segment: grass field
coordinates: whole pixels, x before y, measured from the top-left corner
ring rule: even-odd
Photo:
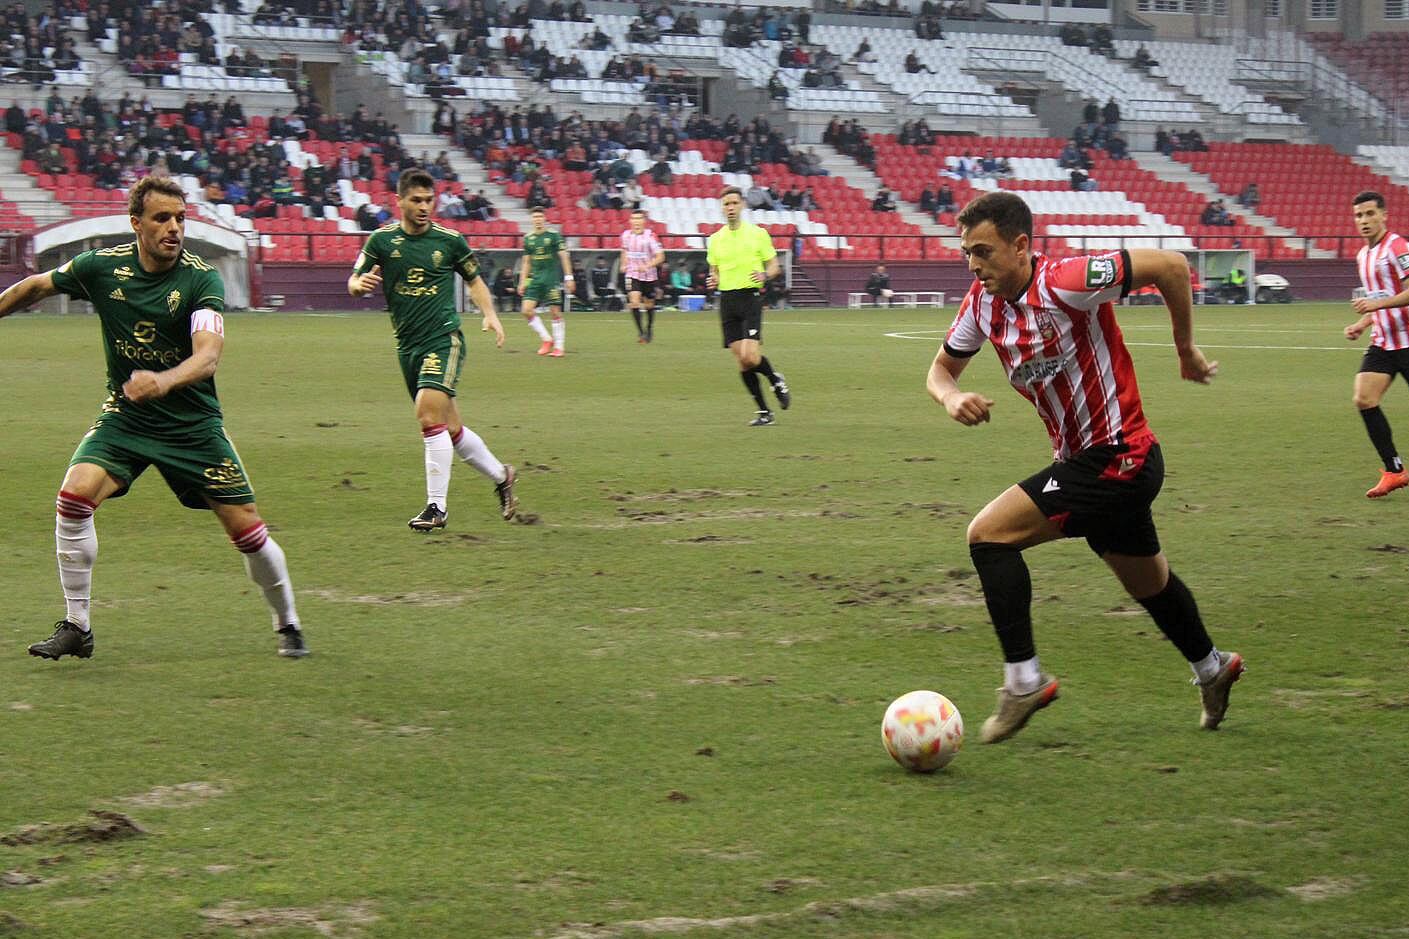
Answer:
[[[1002,661],[964,547],[966,521],[995,493],[1044,464],[1049,448],[1036,414],[1007,387],[990,350],[969,367],[964,383],[998,400],[993,423],[974,430],[951,423],[923,392],[923,377],[952,311],[796,311],[768,316],[766,350],[792,383],[796,403],[772,428],[747,428],[752,406],[719,345],[713,315],[664,315],[655,345],[638,348],[625,314],[574,317],[565,360],[542,360],[517,316],[503,353],[476,332],[460,399],[469,424],[520,471],[524,525],[500,522],[489,483],[457,465],[447,533],[421,538],[404,526],[424,502],[419,437],[398,378],[385,317],[232,316],[219,382],[228,423],[290,564],[313,656],[279,660],[262,602],[212,517],[180,508],[154,472],[98,513],[94,659],[44,662],[23,654],[63,613],[53,562],[53,497],[70,451],[95,414],[102,390],[100,335],[92,318],[20,316],[0,323],[0,535],[7,611],[0,629],[0,934],[22,937],[534,937],[566,939],[676,935],[736,937],[1366,937],[1409,935],[1406,889],[1409,493],[1366,501],[1379,465],[1349,398],[1358,356],[1340,336],[1344,305],[1199,309],[1198,338],[1223,371],[1210,388],[1181,383],[1162,308],[1134,308],[1121,315],[1170,472],[1155,514],[1174,567],[1195,592],[1216,641],[1249,661],[1222,731],[1202,732],[1188,667],[1079,541],[1031,551],[1038,651],[1064,683],[1063,698],[1008,744],[977,745]],[[891,698],[922,686],[944,691],[966,715],[970,745],[943,774],[908,776],[881,749],[878,721]],[[1409,444],[1409,398],[1397,384],[1384,404],[1402,444]]]

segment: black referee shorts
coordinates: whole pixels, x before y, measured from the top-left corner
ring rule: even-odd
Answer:
[[[1092,550],[1101,557],[1109,552],[1136,557],[1152,557],[1161,551],[1150,507],[1163,486],[1164,466],[1160,447],[1151,436],[1145,443],[1090,447],[1018,483],[1048,519],[1055,523],[1065,537],[1084,537]]]
[[[720,316],[723,335],[723,344],[726,349],[734,342],[747,339],[762,342],[762,296],[756,288],[720,291]]]

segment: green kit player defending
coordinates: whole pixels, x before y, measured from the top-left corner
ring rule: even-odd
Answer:
[[[511,520],[516,512],[514,468],[499,461],[475,432],[465,427],[454,396],[464,357],[464,340],[454,294],[456,274],[467,282],[471,299],[482,315],[482,331],[492,331],[500,347],[505,339],[489,288],[480,275],[478,262],[462,234],[431,222],[435,197],[435,179],[420,169],[401,174],[397,192],[403,219],[371,233],[347,282],[349,294],[361,298],[380,287],[387,301],[403,377],[413,401],[424,444],[427,503],[425,509],[408,523],[413,530],[425,532],[446,527],[447,499],[453,456],[458,456],[494,482],[503,519]]]
[[[524,254],[517,291],[523,299],[521,312],[542,342],[536,354],[560,357],[564,356],[565,322],[562,315],[564,287],[569,295],[574,287],[570,256],[561,233],[547,229],[544,208],[536,207],[531,210],[532,231],[524,237]],[[552,333],[551,338],[536,310],[542,304],[548,305],[552,314]]]
[[[75,450],[57,498],[56,539],[59,573],[67,611],[50,638],[29,646],[29,654],[54,660],[66,655],[90,658],[94,645],[89,620],[92,573],[97,552],[94,512],[106,499],[122,496],[147,467],[154,465],[184,506],[213,510],[236,548],[243,553],[249,577],[260,587],[271,610],[280,656],[306,656],[284,554],[260,517],[245,469],[225,430],[213,378],[224,346],[224,286],[216,269],[184,249],[185,195],[179,183],[147,176],[132,188],[128,202],[135,243],[85,252],[56,270],[30,276],[0,294],[0,318],[60,292],[92,302],[100,321],[106,354],[108,394],[100,415]]]

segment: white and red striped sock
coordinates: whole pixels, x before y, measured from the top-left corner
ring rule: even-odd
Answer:
[[[550,336],[542,321],[541,317],[535,314],[528,322],[529,326],[538,336],[541,341],[550,341]]]
[[[554,347],[559,350],[563,350],[565,342],[565,319],[561,316],[555,316],[552,321],[552,332]]]
[[[445,511],[451,472],[454,449],[445,424],[437,424],[422,429],[425,452],[425,462],[427,502],[436,505],[441,511]]]
[[[93,516],[97,505],[86,498],[61,490],[56,500],[55,540],[60,582],[65,596],[66,610],[65,619],[85,631],[89,629],[92,572],[96,559],[98,544]]]
[[[291,625],[297,628],[299,624],[284,552],[268,533],[266,525],[262,521],[231,538],[232,542],[243,555],[248,576],[262,591],[270,609],[275,630]]]
[[[452,439],[455,454],[462,460],[496,483],[502,483],[506,477],[506,471],[503,463],[497,459],[478,434],[463,425]]]

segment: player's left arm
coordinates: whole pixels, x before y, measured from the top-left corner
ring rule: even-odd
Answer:
[[[1390,264],[1393,272],[1399,279],[1404,289],[1390,297],[1380,298],[1363,297],[1352,301],[1353,309],[1365,319],[1360,326],[1361,331],[1370,325],[1369,315],[1375,311],[1409,305],[1409,244],[1402,237],[1391,235],[1394,240],[1389,244]]]
[[[1127,269],[1125,273],[1125,293],[1153,284],[1158,290],[1170,314],[1174,342],[1180,362],[1181,378],[1206,384],[1218,373],[1218,362],[1208,362],[1193,340],[1192,291],[1188,262],[1184,255],[1176,251],[1156,249],[1130,249],[1123,252]]]
[[[771,236],[764,232],[766,249],[760,252],[760,259],[763,263],[761,280],[755,275],[755,279],[761,285],[772,279],[776,278],[781,272],[781,266],[778,260],[777,252],[772,243]]]
[[[173,368],[157,372],[145,370],[134,371],[122,387],[123,397],[134,403],[160,398],[178,389],[211,377],[215,374],[223,351],[224,334],[222,314],[207,307],[192,313],[192,354]]]
[[[53,272],[49,271],[26,277],[0,293],[0,318],[19,311],[43,300],[56,295],[60,292],[53,280]]]
[[[652,241],[655,249],[650,264],[651,267],[658,268],[665,263],[666,257],[663,248],[658,239],[653,238]]]

